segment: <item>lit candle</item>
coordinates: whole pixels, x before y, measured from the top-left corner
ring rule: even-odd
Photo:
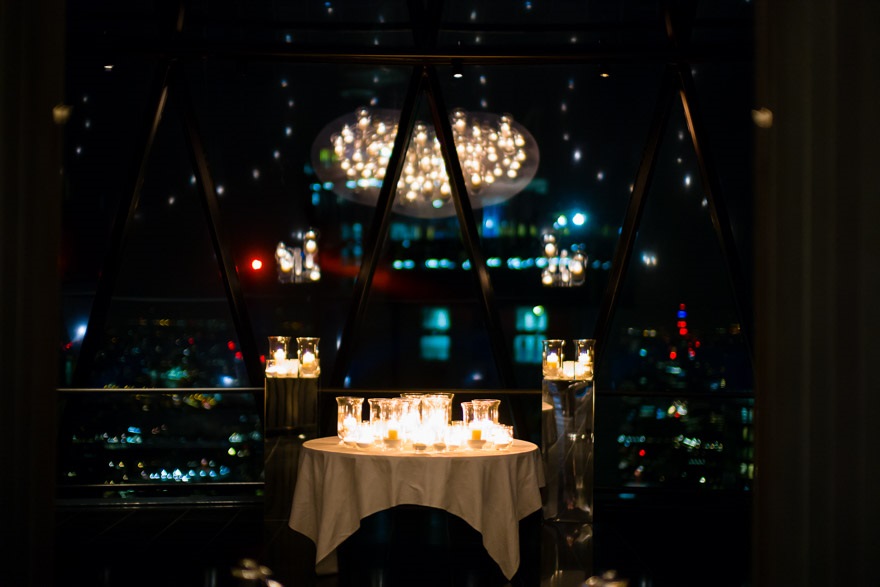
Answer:
[[[312,367],[315,361],[315,355],[309,351],[305,351],[302,355],[302,365],[304,368],[308,368]]]
[[[358,422],[353,416],[347,416],[343,421],[343,435],[344,439],[347,439],[353,435],[356,431]]]
[[[554,352],[550,352],[546,358],[547,367],[552,370],[558,369],[559,363],[559,359],[558,355]]]
[[[577,375],[584,378],[589,379],[592,377],[592,363],[589,350],[584,350],[579,354],[577,367],[579,372]]]
[[[397,423],[391,423],[389,422],[386,435],[388,440],[396,440],[399,438],[398,434]]]
[[[285,360],[286,358],[286,352],[282,349],[280,348],[275,350],[273,354],[275,361],[279,363],[280,365],[280,362]]]
[[[483,431],[479,428],[473,428],[471,431],[471,440],[481,440],[482,432]]]

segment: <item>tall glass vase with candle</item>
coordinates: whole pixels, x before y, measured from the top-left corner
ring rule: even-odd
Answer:
[[[266,362],[264,386],[264,426],[266,434],[304,434],[311,437],[317,430],[317,380],[299,379],[299,361],[295,358],[289,358],[291,337],[283,336],[268,336],[269,348]]]
[[[541,342],[543,343],[542,357],[542,370],[544,378],[556,378],[562,376],[562,370],[564,358],[564,340],[556,339],[548,339]]]
[[[337,434],[341,442],[348,444],[352,444],[356,442],[358,429],[362,419],[362,409],[364,398],[360,397],[344,396],[340,396],[336,398],[337,404]]]
[[[546,371],[542,383],[542,396],[551,408],[551,414],[542,414],[542,426],[553,428],[542,432],[542,437],[548,441],[542,450],[546,474],[546,497],[543,508],[545,523],[556,526],[558,535],[564,538],[563,548],[570,549],[572,544],[580,544],[578,537],[592,536],[593,506],[594,404],[595,400],[594,387],[595,366],[594,343],[591,339],[575,340],[575,359],[564,362],[562,371],[549,376]],[[576,555],[584,560],[593,558],[590,551]],[[591,551],[591,542],[586,549]]]
[[[593,380],[593,374],[594,350],[595,343],[595,339],[574,339],[575,349],[575,362],[574,371],[575,379],[580,380]]]
[[[298,353],[300,376],[306,378],[318,377],[320,375],[319,338],[313,337],[297,337]]]

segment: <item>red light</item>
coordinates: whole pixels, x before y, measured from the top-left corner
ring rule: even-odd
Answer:
[[[236,360],[242,360],[243,358],[243,354],[239,351],[237,352],[236,352],[234,356]]]
[[[647,452],[643,449],[640,449],[638,453],[640,457],[644,457],[646,453]]]
[[[261,269],[263,265],[262,261],[258,258],[254,258],[251,262],[251,265],[252,269],[256,271]]]
[[[677,419],[681,417],[680,413],[677,411],[673,414],[674,418],[676,418]]]
[[[677,323],[677,327],[680,328],[685,328],[687,324],[686,325],[686,321],[682,320],[679,320]]]
[[[688,334],[688,329],[686,328],[680,328],[679,330],[679,334],[682,336],[684,336]]]
[[[683,303],[682,302],[679,306],[680,311],[681,310],[685,310],[686,309],[686,305]]]
[[[265,364],[266,360],[266,356],[264,355],[260,355],[259,359],[261,363],[261,364]]]
[[[695,340],[694,345],[697,348],[699,348],[701,343],[700,342],[699,340]]]
[[[693,349],[689,349],[688,352],[689,357],[691,358],[695,357],[695,352]]]
[[[232,341],[228,341],[227,346],[230,351],[231,351],[235,350],[236,346],[234,342]]]
[[[675,360],[677,357],[677,352],[673,350],[674,351],[670,351],[669,356],[669,357],[671,360]]]
[[[193,345],[194,343],[194,339],[193,337],[189,337],[188,340],[188,344]]]

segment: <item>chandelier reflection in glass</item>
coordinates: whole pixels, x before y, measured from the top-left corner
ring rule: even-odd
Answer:
[[[302,246],[289,247],[283,242],[278,243],[275,254],[278,280],[281,283],[299,283],[318,282],[321,277],[321,271],[318,261],[318,255],[317,232],[313,229],[309,229],[302,237]]]
[[[537,146],[531,134],[508,114],[472,113],[456,108],[450,118],[456,152],[460,162],[471,204],[475,208],[501,203],[524,189],[535,175],[539,159]],[[312,156],[314,169],[326,188],[349,200],[368,205],[375,205],[384,178],[397,132],[400,110],[359,108],[356,112],[337,119],[324,128],[314,143]],[[434,128],[417,120],[406,154],[393,205],[393,211],[406,215],[426,218],[451,216],[456,213],[451,196],[451,185]]]
[[[542,270],[541,279],[543,285],[554,287],[566,287],[579,286],[584,283],[587,263],[587,257],[583,252],[581,246],[573,245],[570,252],[566,249],[559,249],[555,235],[548,233],[543,235],[543,250],[546,262]]]

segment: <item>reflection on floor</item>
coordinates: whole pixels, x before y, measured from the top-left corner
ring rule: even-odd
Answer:
[[[508,582],[480,544],[480,535],[458,518],[429,508],[403,507],[369,517],[339,551],[340,573],[318,577],[314,570],[315,545],[287,527],[301,440],[287,435],[266,440],[266,490],[262,503],[249,500],[206,501],[198,504],[170,500],[113,507],[86,502],[58,504],[55,584],[67,586],[222,586],[259,585],[234,578],[232,571],[247,557],[270,569],[273,579],[285,587],[408,586],[481,587],[528,586],[557,587],[580,586],[588,575],[615,568],[631,587],[704,585],[739,587],[749,584],[749,504],[746,498],[702,499],[696,496],[643,503],[596,496],[594,533],[543,523],[538,513],[521,523],[522,560],[520,572]]]

